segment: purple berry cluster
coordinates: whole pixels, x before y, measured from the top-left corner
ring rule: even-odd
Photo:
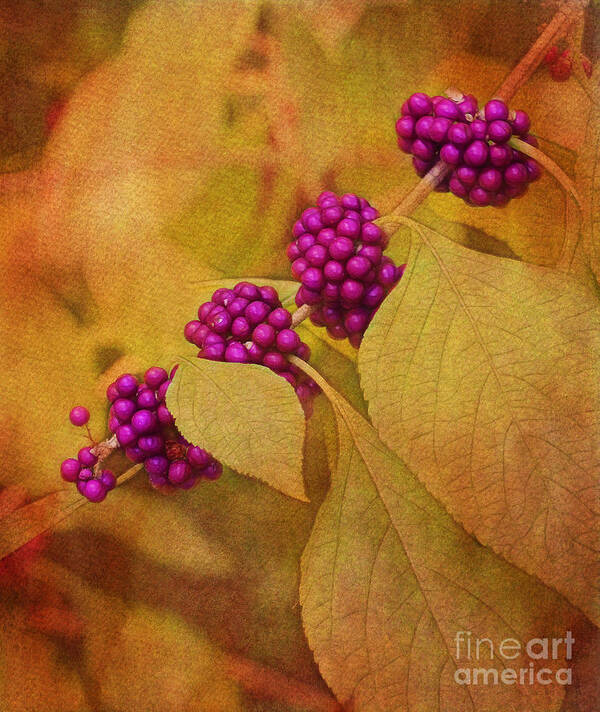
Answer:
[[[374,221],[380,215],[365,199],[353,194],[339,196],[327,190],[319,195],[316,207],[307,208],[293,227],[293,240],[287,250],[293,276],[302,283],[296,295],[297,306],[309,305],[314,308],[310,316],[313,324],[326,327],[329,335],[336,339],[348,338],[352,345],[358,348],[363,335],[375,312],[402,275],[403,267],[397,267],[391,259],[383,254],[388,239]]]
[[[165,403],[166,393],[177,367],[172,370],[170,375],[161,367],[148,368],[141,383],[132,374],[122,374],[107,388],[107,397],[111,404],[109,416],[109,427],[130,460],[135,463],[143,463],[152,485],[158,488],[174,488],[191,489],[201,478],[214,480],[222,474],[222,466],[208,452],[187,442],[176,430],[173,417]]]
[[[78,491],[91,502],[97,503],[104,500],[108,492],[116,486],[116,479],[111,470],[103,469],[96,475],[93,468],[98,463],[98,458],[92,451],[91,447],[85,447],[79,450],[77,458],[69,458],[63,461],[60,469],[62,478],[68,482],[76,483]]]
[[[418,175],[423,177],[439,159],[452,168],[451,172],[435,189],[441,191],[449,191],[472,206],[504,206],[512,199],[525,194],[529,184],[540,177],[541,171],[537,162],[507,144],[513,135],[537,147],[537,140],[529,134],[530,121],[526,111],[511,111],[503,101],[496,99],[487,102],[483,110],[479,110],[477,101],[473,95],[466,95],[457,101],[441,96],[430,97],[423,93],[413,93],[402,106],[401,115],[396,124],[399,145],[402,151],[413,155],[413,164]]]
[[[294,388],[303,406],[307,409],[313,397],[319,390],[315,382],[307,377],[300,369],[289,362],[287,356],[294,355],[304,360],[309,360],[310,350],[292,327],[292,315],[282,305],[276,290],[269,286],[260,286],[247,282],[240,282],[231,289],[221,288],[214,292],[210,301],[203,303],[198,310],[198,318],[187,323],[184,329],[185,339],[199,348],[198,357],[218,361],[263,364],[287,380]]]

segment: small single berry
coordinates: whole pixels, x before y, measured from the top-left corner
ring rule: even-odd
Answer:
[[[76,406],[70,411],[69,418],[71,423],[76,426],[79,427],[86,425],[89,421],[90,415],[89,411],[83,406]]]

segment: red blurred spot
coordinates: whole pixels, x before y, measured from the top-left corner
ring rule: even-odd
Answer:
[[[570,50],[565,50],[550,68],[550,73],[554,81],[565,81],[571,76],[572,68],[572,62]]]
[[[61,98],[55,99],[47,108],[45,116],[45,123],[47,132],[51,133],[57,125],[63,114],[67,103],[66,98],[62,97]]]
[[[544,63],[548,65],[552,65],[559,57],[559,52],[558,47],[555,45],[549,49],[544,58]]]
[[[0,560],[0,585],[10,588],[19,588],[28,577],[35,560],[46,546],[47,540],[47,535],[43,534],[36,537],[9,555]],[[31,500],[23,487],[15,486],[9,486],[0,492],[0,527],[2,518],[18,508],[28,504]]]

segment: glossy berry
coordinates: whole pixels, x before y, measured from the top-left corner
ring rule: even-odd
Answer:
[[[61,465],[61,475],[64,480],[68,482],[75,482],[79,474],[81,468],[81,464],[78,459],[70,458],[63,461]]]
[[[355,347],[359,346],[362,335],[382,301],[401,276],[402,271],[383,255],[388,239],[373,221],[380,215],[365,199],[353,194],[338,195],[327,191],[318,196],[317,206],[306,209],[294,226],[292,248],[287,251],[292,257],[292,275],[297,276],[296,263],[300,260],[312,261],[312,266],[305,269],[300,276],[301,285],[296,296],[297,306],[309,305],[314,307],[310,317],[314,324],[325,327],[332,338],[339,339],[348,338]],[[422,94],[413,94],[405,106],[406,113],[398,122],[399,136],[415,132],[415,136],[424,136],[436,125],[436,119],[423,113],[433,111],[434,103]],[[434,143],[427,138],[416,138],[414,142],[414,161],[416,169],[426,172],[431,166],[427,159],[433,157]],[[277,338],[276,345],[283,354],[291,347],[291,336],[281,334]],[[311,260],[312,240],[322,247],[318,255],[318,265]],[[328,224],[326,229],[315,230],[308,219],[309,215],[318,224]],[[272,355],[266,356],[275,369],[277,359]],[[296,390],[304,393],[301,381]]]
[[[82,406],[76,406],[70,411],[69,416],[70,422],[74,425],[78,427],[84,426],[89,422],[90,414],[86,408]]]

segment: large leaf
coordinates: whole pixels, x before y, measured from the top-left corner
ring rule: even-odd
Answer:
[[[577,185],[583,196],[584,201],[583,214],[583,245],[589,259],[590,265],[598,280],[600,276],[600,113],[600,91],[598,84],[600,77],[600,69],[597,68],[593,77],[593,82],[594,91],[592,97],[594,102],[593,109],[589,114],[585,136],[585,149],[579,157],[575,167]]]
[[[466,529],[514,563],[561,591],[593,619],[598,621],[598,492],[600,423],[598,415],[600,338],[600,314],[595,296],[573,278],[563,273],[470,251],[409,220],[417,233],[405,276],[380,309],[367,333],[359,354],[361,380],[375,425],[384,441],[396,451]]]
[[[174,416],[179,430],[187,440],[205,447],[217,458],[238,471],[258,478],[290,496],[306,500],[302,476],[302,451],[305,429],[305,420],[301,405],[293,389],[284,379],[260,365],[213,362],[206,359],[182,361],[167,394],[167,405]]]
[[[457,650],[456,631],[470,631],[473,639],[485,637],[497,642],[510,637],[524,642],[533,637],[561,636],[577,615],[557,594],[493,554],[463,531],[392,452],[380,441],[374,429],[346,401],[311,371],[330,399],[336,414],[339,434],[339,455],[329,494],[320,509],[302,561],[301,600],[305,630],[323,675],[341,701],[353,700],[356,711],[449,710],[496,712],[500,709],[547,712],[559,709],[563,695],[560,685],[484,685],[462,686],[456,682],[457,670],[483,666],[497,669],[529,667],[530,660],[523,650],[515,660],[505,660],[496,652],[493,660],[489,660],[489,647],[479,662],[468,658],[465,649]],[[542,661],[555,671],[566,664],[558,659]]]

